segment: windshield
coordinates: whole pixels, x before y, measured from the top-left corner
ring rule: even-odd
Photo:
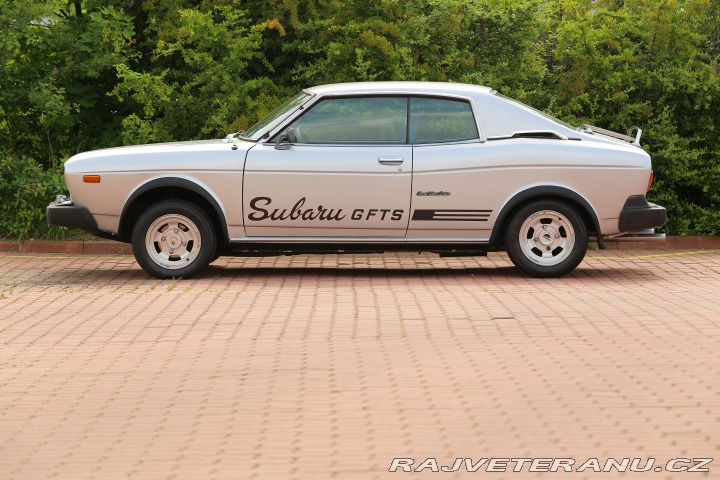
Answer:
[[[309,99],[311,95],[304,92],[301,92],[288,100],[254,125],[241,135],[242,138],[255,141],[259,140],[276,126],[290,113]]]
[[[531,106],[525,104],[519,101],[503,95],[495,91],[491,92],[497,96],[507,101],[531,110],[547,119],[573,130],[577,130],[577,127],[571,125],[559,119],[545,113]]]

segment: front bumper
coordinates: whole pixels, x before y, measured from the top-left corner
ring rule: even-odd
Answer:
[[[71,201],[67,200],[60,200],[49,204],[46,210],[47,223],[52,226],[61,226],[80,229],[93,233],[98,232],[97,224],[94,218],[87,208],[73,205]]]
[[[625,232],[630,232],[663,226],[666,222],[667,218],[667,213],[665,208],[652,203],[648,203],[644,195],[636,195],[628,198],[620,214],[619,221],[619,230]]]

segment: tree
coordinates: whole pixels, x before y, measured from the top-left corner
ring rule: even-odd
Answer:
[[[669,208],[668,233],[720,234],[720,143],[716,126],[720,123],[720,1],[714,0],[375,0],[6,0],[0,15],[0,190],[9,220],[0,225],[0,234],[25,235],[43,231],[41,193],[61,186],[60,162],[79,151],[134,143],[219,137],[247,127],[301,88],[322,83],[376,80],[454,81],[484,84],[575,124],[588,123],[621,131],[634,124],[644,129],[643,145],[653,157],[657,181],[648,196]]]

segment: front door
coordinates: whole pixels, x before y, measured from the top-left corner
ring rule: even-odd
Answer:
[[[244,224],[247,237],[337,238],[366,237],[405,237],[409,219],[412,173],[412,147],[407,144],[407,97],[354,97],[325,99],[318,102],[277,136],[288,138],[288,143],[260,143],[248,152],[245,166],[243,197]]]

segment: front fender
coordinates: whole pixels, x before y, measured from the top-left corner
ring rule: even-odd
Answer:
[[[190,196],[198,196],[206,203],[215,215],[219,223],[220,230],[225,241],[229,240],[228,230],[225,212],[217,198],[205,187],[189,179],[180,177],[160,177],[149,181],[136,188],[130,195],[124,205],[120,217],[120,233],[122,237],[127,237],[131,228],[129,220],[137,215],[142,209],[144,202],[138,203],[142,198],[154,198],[153,191],[159,194],[172,192],[182,198],[182,192],[190,192]],[[161,195],[160,199],[168,198]]]

